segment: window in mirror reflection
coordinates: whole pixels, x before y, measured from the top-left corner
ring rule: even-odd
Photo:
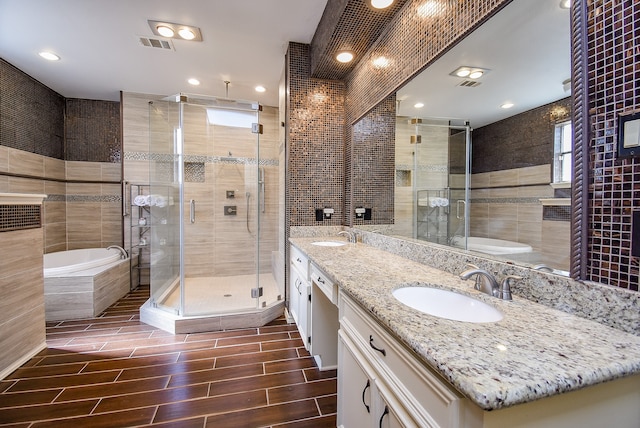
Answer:
[[[568,183],[572,181],[572,126],[570,121],[558,124],[555,126],[554,149],[554,183]]]

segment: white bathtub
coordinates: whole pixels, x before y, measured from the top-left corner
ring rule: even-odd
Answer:
[[[97,316],[130,291],[129,259],[121,259],[121,253],[116,249],[91,248],[93,249],[72,250],[48,254],[44,254],[44,281],[45,315],[47,321],[59,321],[83,318],[88,318]]]
[[[121,259],[121,253],[116,249],[91,248],[89,249],[81,249],[57,252],[44,255],[44,277],[53,276],[60,276],[86,270],[108,265]]]
[[[532,247],[530,245],[517,242],[499,239],[478,237],[468,237],[467,239],[468,249],[470,250],[492,255],[501,255],[512,254],[529,253],[533,251]],[[464,249],[464,237],[455,237],[452,241],[454,245]]]

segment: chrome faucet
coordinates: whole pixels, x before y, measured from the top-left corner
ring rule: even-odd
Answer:
[[[357,241],[357,237],[355,233],[356,232],[343,230],[343,231],[338,232],[338,235],[344,235],[348,237],[348,241],[351,243],[356,243]]]
[[[500,290],[501,298],[504,300],[512,300],[511,289],[511,281],[514,280],[519,280],[523,278],[521,276],[511,275],[507,275],[503,281]]]
[[[119,250],[121,254],[121,259],[126,259],[128,258],[128,254],[126,250],[123,248],[119,246],[115,245],[110,245],[112,246],[107,247],[107,250],[114,249],[114,248]]]
[[[545,272],[553,273],[554,269],[549,266],[544,264],[539,264],[537,265],[536,265],[531,269]]]
[[[496,297],[500,298],[500,287],[496,279],[492,274],[485,270],[473,266],[469,269],[464,271],[459,275],[461,279],[465,280],[469,279],[472,275],[477,275],[478,277],[474,288],[486,294]]]

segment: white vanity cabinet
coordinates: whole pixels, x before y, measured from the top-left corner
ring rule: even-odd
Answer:
[[[462,426],[463,408],[460,404],[464,399],[459,393],[428,370],[372,319],[349,297],[341,292],[339,298],[339,309],[340,325],[338,359],[338,426],[346,428],[373,427],[453,427]]]
[[[311,314],[310,329],[311,335],[310,346],[310,353],[314,356],[317,366],[322,370],[337,369],[338,347],[338,332],[339,328],[338,311],[337,303],[338,299],[338,289],[336,284],[321,270],[311,261],[310,266],[311,296],[311,303],[310,308]]]
[[[306,349],[310,349],[310,313],[311,288],[308,277],[309,267],[309,262],[307,256],[295,247],[291,245],[290,258],[290,263],[291,267],[290,271],[289,288],[289,310],[297,326]]]

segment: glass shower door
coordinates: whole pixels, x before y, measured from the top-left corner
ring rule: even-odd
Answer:
[[[468,144],[470,135],[467,126],[452,126],[446,121],[415,119],[415,134],[412,138],[414,145],[413,169],[414,173],[413,187],[414,201],[414,238],[441,244],[465,247],[468,212],[468,165],[469,161]]]
[[[260,304],[260,288],[258,272],[259,260],[261,202],[263,194],[259,156],[259,133],[255,132],[259,119],[257,104],[210,98],[190,99],[182,105],[183,124],[182,203],[184,214],[182,225],[183,276],[182,311],[185,316],[212,314],[239,313],[257,308]]]

